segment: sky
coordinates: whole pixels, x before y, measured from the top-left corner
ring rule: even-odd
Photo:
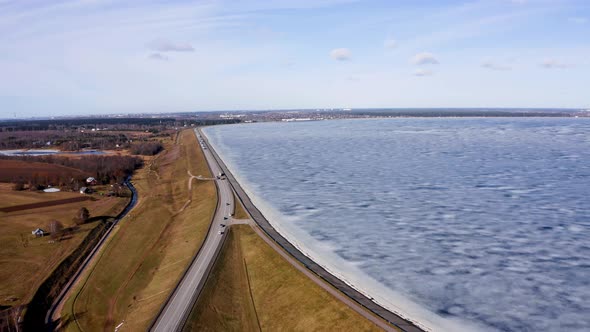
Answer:
[[[590,0],[484,0],[480,1],[410,0],[359,1],[349,0],[220,0],[216,1],[0,0],[0,118],[64,115],[316,108],[510,107],[571,108],[590,108]]]

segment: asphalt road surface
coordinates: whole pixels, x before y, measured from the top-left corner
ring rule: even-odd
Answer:
[[[223,178],[215,180],[218,193],[218,201],[217,208],[212,223],[205,240],[196,257],[168,300],[155,321],[152,326],[151,331],[159,331],[163,332],[176,331],[180,331],[184,325],[198,296],[204,285],[208,275],[222,246],[223,240],[227,233],[219,234],[220,231],[224,231],[226,227],[222,227],[221,224],[228,225],[231,219],[231,214],[234,210],[234,198],[232,190],[227,180]],[[196,135],[199,140],[213,176],[217,176],[222,172],[214,157],[211,155],[211,151],[202,140],[199,132],[195,130]]]

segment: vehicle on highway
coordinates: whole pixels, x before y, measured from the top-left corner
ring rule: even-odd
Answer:
[[[224,231],[219,231],[218,234],[223,235],[224,233]]]

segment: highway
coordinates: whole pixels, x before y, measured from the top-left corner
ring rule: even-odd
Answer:
[[[208,275],[222,246],[226,234],[218,234],[226,229],[220,225],[229,225],[231,218],[230,214],[234,212],[234,197],[229,182],[222,177],[222,179],[215,179],[218,195],[218,202],[214,217],[204,242],[190,266],[154,321],[150,330],[159,332],[180,331],[184,325],[196,300],[204,285]],[[200,133],[195,129],[196,134],[204,153],[213,177],[217,176],[222,172],[206,143],[202,141]]]

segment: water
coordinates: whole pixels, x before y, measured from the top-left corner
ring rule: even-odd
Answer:
[[[24,150],[0,150],[0,155],[9,156],[42,156],[62,154],[75,155],[101,155],[106,153],[98,150],[89,150],[70,152],[64,152],[59,150],[51,149],[38,149]]]
[[[590,203],[590,119],[443,119],[346,120],[299,123],[267,123],[208,127],[205,133],[264,214],[284,235],[321,264],[382,304],[413,319],[432,330],[567,331],[590,331]]]

